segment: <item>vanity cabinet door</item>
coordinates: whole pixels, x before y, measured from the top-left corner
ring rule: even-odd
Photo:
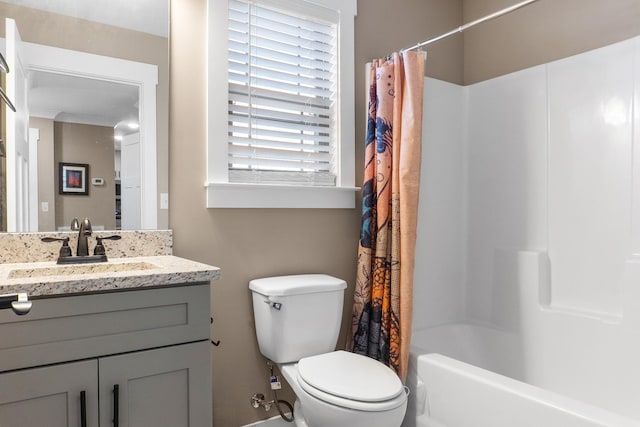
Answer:
[[[100,398],[100,425],[119,427],[196,427],[211,426],[211,390],[210,345],[207,340],[193,343],[103,358],[99,358]]]
[[[98,401],[97,360],[85,361],[31,369],[0,374],[0,427],[98,427]],[[84,410],[84,423],[82,420]]]

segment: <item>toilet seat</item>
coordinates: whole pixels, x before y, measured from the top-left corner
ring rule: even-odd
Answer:
[[[370,412],[390,410],[404,404],[406,400],[403,386],[398,376],[389,368],[383,364],[365,356],[343,351],[336,351],[329,353],[303,358],[298,362],[297,371],[297,379],[302,389],[312,396],[323,401],[346,408]]]

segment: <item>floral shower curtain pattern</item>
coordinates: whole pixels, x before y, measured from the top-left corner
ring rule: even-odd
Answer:
[[[394,53],[392,58],[374,61],[371,67],[368,119],[365,146],[365,166],[362,201],[362,215],[350,345],[355,353],[366,355],[387,364],[405,381],[407,371],[412,322],[413,277],[420,170],[425,53],[421,52]]]

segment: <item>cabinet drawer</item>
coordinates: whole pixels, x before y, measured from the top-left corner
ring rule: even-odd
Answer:
[[[34,300],[31,312],[24,316],[17,316],[9,310],[1,310],[0,315],[0,372],[15,369],[126,352],[205,339],[209,339],[210,297],[210,284],[205,284],[74,296]]]

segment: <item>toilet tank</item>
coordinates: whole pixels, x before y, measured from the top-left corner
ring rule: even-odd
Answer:
[[[257,339],[261,354],[276,363],[285,363],[294,362],[304,357],[325,353],[335,350],[341,324],[345,281],[331,276],[319,274],[308,274],[263,278],[250,281],[249,287],[252,292],[253,306]]]

